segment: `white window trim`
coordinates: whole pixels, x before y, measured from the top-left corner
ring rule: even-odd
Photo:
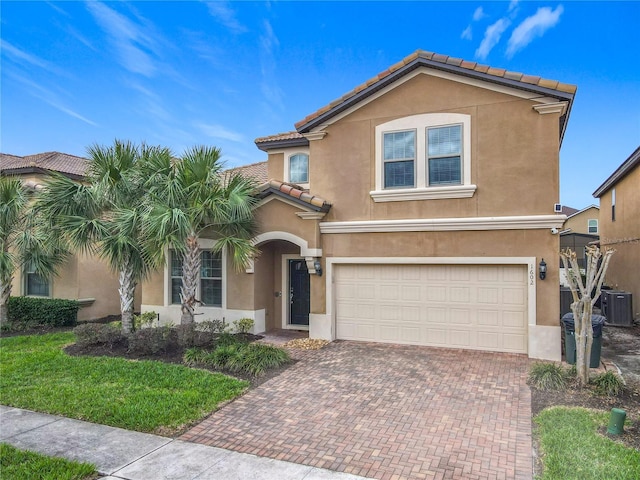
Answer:
[[[227,306],[227,253],[225,249],[222,252],[222,282],[221,280],[222,293],[221,306],[201,305],[197,307],[208,314],[214,311],[226,310]],[[165,253],[167,261],[164,270],[164,307],[180,307],[180,305],[172,303],[171,292],[170,249],[167,249]],[[216,241],[211,239],[198,239],[198,246],[200,250],[211,250],[215,245]],[[198,284],[197,294],[199,295],[200,291],[200,280]]]
[[[588,219],[587,224],[587,232],[590,234],[598,234],[599,232],[599,224],[598,219]],[[595,232],[591,232],[590,230],[591,226],[590,227],[590,222],[595,222]]]
[[[284,164],[283,169],[285,182],[293,183],[290,179],[290,170],[289,166],[290,158],[291,157],[297,154],[304,154],[308,156],[308,182],[304,183],[295,183],[304,189],[310,189],[310,164],[311,160],[309,150],[309,148],[301,147],[303,148],[291,148],[283,150],[284,158]]]
[[[468,198],[474,195],[477,186],[471,184],[471,116],[466,114],[450,113],[433,113],[415,115],[397,119],[375,126],[375,189],[369,193],[375,202],[382,202],[450,198]],[[427,164],[426,137],[428,128],[451,125],[461,124],[463,129],[462,162],[462,185],[429,186],[427,182]],[[415,188],[384,189],[383,166],[383,134],[391,131],[416,130],[416,132]]]

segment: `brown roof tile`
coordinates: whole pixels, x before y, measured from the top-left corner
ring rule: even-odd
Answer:
[[[300,139],[305,138],[301,134],[296,131],[289,131],[291,132],[286,132],[268,136],[260,137],[255,140],[255,143],[263,143],[279,141],[286,140]]]
[[[8,154],[0,154],[0,171],[11,170],[18,174],[20,170],[38,169],[66,174],[81,177],[86,176],[89,159],[59,152],[46,152],[22,157]]]
[[[304,203],[322,211],[328,211],[332,207],[330,203],[320,197],[314,195],[307,191],[303,191],[298,185],[291,184],[272,179],[264,183],[260,188],[262,198],[270,194],[275,193],[280,195],[284,195],[296,201]]]
[[[226,170],[226,173],[235,174],[239,174],[246,178],[251,178],[255,180],[259,183],[264,183],[268,181],[268,162],[260,162],[256,163],[237,167]]]
[[[501,68],[496,68],[449,56],[426,51],[418,50],[379,74],[368,80],[341,97],[316,111],[294,125],[298,130],[325,113],[338,106],[359,93],[375,84],[401,68],[401,65],[405,66],[419,58],[470,71],[495,77],[554,90],[565,93],[574,94],[578,88],[574,85],[563,84],[553,80],[548,80],[532,75],[527,75],[517,72],[511,72]]]

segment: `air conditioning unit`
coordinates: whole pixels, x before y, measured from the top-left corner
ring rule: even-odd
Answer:
[[[606,318],[608,324],[622,326],[633,326],[632,294],[630,292],[618,291],[602,291],[602,308],[603,314]]]

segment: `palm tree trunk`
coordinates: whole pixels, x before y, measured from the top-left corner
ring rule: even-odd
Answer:
[[[10,297],[12,286],[12,277],[0,279],[0,326],[5,325],[8,321],[8,302]]]
[[[131,265],[128,265],[119,272],[119,290],[121,309],[121,313],[122,333],[125,335],[130,335],[133,331],[134,296],[136,285],[133,269]]]
[[[196,305],[201,302],[196,298],[197,289],[198,275],[201,265],[201,261],[197,236],[193,233],[187,237],[186,244],[186,250],[183,256],[183,272],[181,292],[180,294],[182,307],[181,324],[189,324],[194,322],[194,313]]]

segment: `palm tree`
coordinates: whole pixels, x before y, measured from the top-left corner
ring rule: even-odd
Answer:
[[[47,218],[36,214],[32,209],[30,203],[33,189],[25,187],[19,179],[2,176],[0,180],[0,325],[6,324],[8,317],[7,307],[15,271],[28,265],[33,268],[37,274],[43,277],[49,277],[56,274],[56,267],[65,260],[68,253],[62,244],[60,235],[52,234],[50,225]]]
[[[130,334],[133,329],[134,295],[137,284],[146,278],[156,266],[153,262],[155,256],[146,254],[142,237],[142,199],[144,192],[140,167],[148,158],[162,153],[161,147],[137,146],[131,143],[117,140],[109,147],[94,145],[88,148],[89,160],[88,173],[85,184],[75,182],[61,175],[57,175],[49,182],[39,196],[36,206],[39,212],[51,218],[74,250],[92,254],[97,253],[118,275],[123,334]]]
[[[255,185],[253,181],[237,174],[233,175],[225,174],[222,170],[221,153],[218,148],[201,146],[188,149],[180,159],[176,159],[167,154],[154,156],[153,160],[145,164],[147,180],[148,204],[146,215],[146,234],[154,245],[151,251],[164,253],[170,247],[182,258],[182,285],[180,291],[182,324],[193,323],[195,307],[203,303],[197,297],[198,274],[202,264],[199,248],[199,239],[205,236],[216,239],[214,252],[229,251],[233,256],[234,264],[238,267],[245,266],[256,252],[250,240],[255,230],[253,213]]]

